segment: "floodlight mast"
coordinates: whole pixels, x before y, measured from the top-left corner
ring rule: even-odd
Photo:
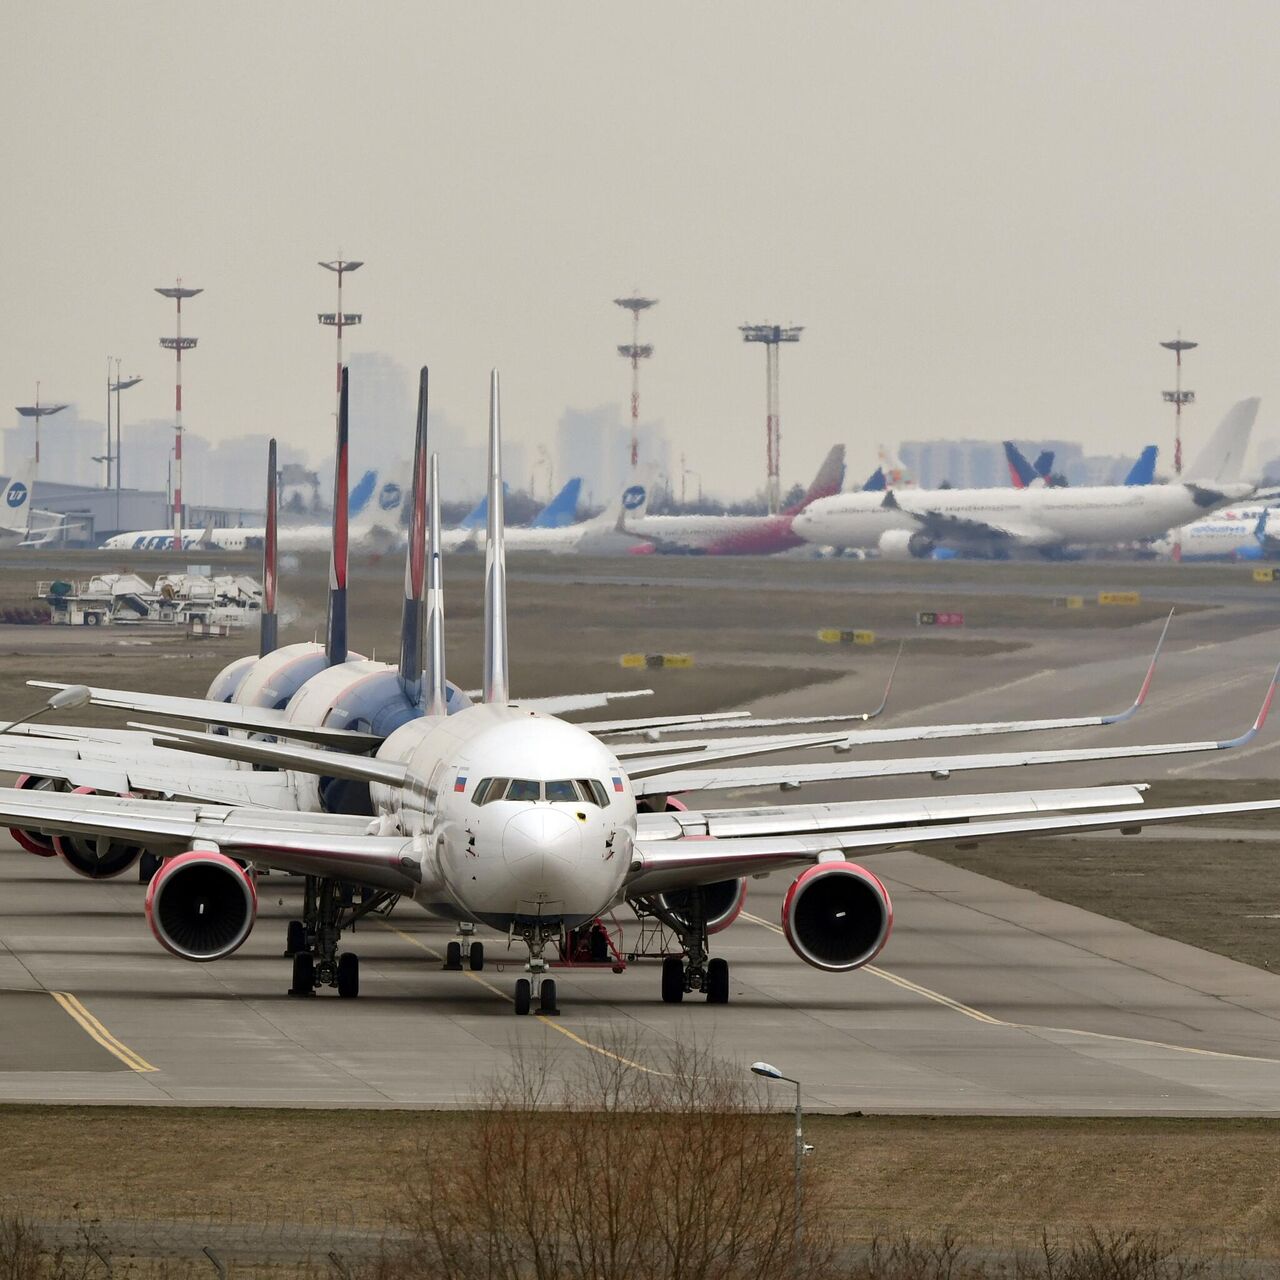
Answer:
[[[766,381],[767,403],[766,438],[767,462],[767,494],[769,514],[777,514],[781,504],[780,473],[780,377],[778,351],[781,343],[799,342],[804,326],[785,327],[766,324],[748,324],[739,326],[745,342],[766,344]]]
[[[359,325],[362,321],[362,313],[344,313],[342,305],[343,275],[359,269],[364,263],[358,260],[345,260],[340,257],[332,261],[318,263],[321,267],[334,273],[337,278],[337,310],[333,313],[318,313],[318,321],[322,325],[335,327],[337,352],[335,393],[340,401],[343,364],[342,337],[344,328]]]
[[[116,398],[115,431],[115,504],[116,530],[120,531],[121,501],[122,437],[122,423],[120,397],[123,391],[131,388],[142,381],[140,374],[123,379],[120,374],[121,359],[116,357],[116,377],[114,382],[109,382],[109,392],[114,390]],[[107,450],[110,457],[110,443]],[[108,410],[111,402],[108,397]]]
[[[42,417],[57,413],[67,408],[68,404],[40,405],[40,382],[37,380],[35,403],[29,406],[16,406],[20,416],[32,418],[34,427],[34,463],[31,481],[32,492],[28,501],[27,536],[29,541],[31,535],[34,506],[34,490],[39,473],[40,451],[40,421]]]
[[[632,343],[617,346],[617,353],[630,360],[632,372],[630,465],[634,482],[638,463],[639,385],[639,361],[653,357],[653,344],[640,344],[639,339],[639,321],[641,313],[657,304],[658,300],[633,295],[628,297],[614,299],[615,304],[631,312],[633,317]]]
[[[1174,341],[1161,342],[1161,346],[1175,353],[1176,370],[1175,391],[1163,391],[1162,398],[1167,403],[1173,403],[1175,407],[1175,439],[1174,462],[1175,479],[1180,480],[1182,473],[1182,450],[1181,417],[1183,405],[1195,403],[1195,391],[1182,389],[1181,382],[1182,352],[1197,348],[1198,343],[1182,340],[1180,332]],[[1174,561],[1181,561],[1181,540],[1175,533],[1175,542],[1173,548]]]
[[[173,472],[173,551],[180,554],[183,549],[182,444],[183,435],[182,412],[182,351],[196,348],[197,339],[193,337],[184,338],[182,334],[182,300],[203,293],[203,288],[185,288],[179,276],[175,286],[155,289],[157,293],[174,300],[176,304],[176,337],[159,339],[161,347],[175,352],[175,438]]]

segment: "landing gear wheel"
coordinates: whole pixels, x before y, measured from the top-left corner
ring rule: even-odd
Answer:
[[[677,956],[669,956],[663,959],[661,990],[663,1003],[681,1003],[684,995],[684,967],[682,958]]]
[[[339,957],[337,968],[336,983],[338,995],[343,998],[356,998],[359,993],[359,960],[357,954],[346,952]]]
[[[727,1004],[729,1000],[729,972],[727,960],[716,958],[708,962],[705,988],[708,1004]]]
[[[144,851],[138,861],[138,878],[140,884],[150,884],[161,864],[161,858],[153,853]]]
[[[547,978],[542,981],[540,987],[540,997],[538,1014],[546,1016],[555,1016],[559,1014],[557,999],[556,983],[554,979]]]
[[[468,963],[470,971],[479,971],[483,970],[484,964],[484,944],[478,941],[470,943],[468,958]]]
[[[445,969],[451,971],[457,971],[462,969],[462,955],[460,943],[456,940],[448,942],[446,949]]]
[[[294,955],[292,969],[292,986],[287,994],[300,997],[314,995],[315,987],[315,965],[313,956],[308,952],[299,952]]]
[[[285,957],[292,957],[307,950],[305,924],[299,920],[289,921],[287,928],[286,947],[284,953]]]
[[[521,978],[516,981],[514,1003],[515,1013],[521,1016],[526,1015],[530,1012],[531,1004],[531,984],[527,978]]]

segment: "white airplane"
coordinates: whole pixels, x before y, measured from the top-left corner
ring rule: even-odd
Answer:
[[[1275,513],[1274,505],[1251,504],[1243,507],[1230,507],[1177,529],[1152,544],[1152,549],[1159,555],[1172,557],[1176,546],[1183,561],[1255,561],[1280,557],[1280,522],[1272,524]]]
[[[190,804],[99,795],[0,790],[0,820],[45,833],[145,844],[166,857],[147,890],[146,917],[157,940],[179,958],[205,962],[231,955],[251,933],[258,907],[254,866],[307,876],[309,926],[293,959],[293,992],[308,995],[319,981],[352,998],[360,991],[358,958],[337,948],[342,930],[401,895],[447,919],[499,929],[527,951],[526,975],[515,981],[514,1011],[529,1014],[536,996],[541,1013],[557,1012],[556,982],[547,975],[546,950],[624,901],[663,921],[680,939],[683,953],[663,961],[661,995],[672,1003],[697,990],[717,1005],[729,1001],[728,963],[709,954],[709,938],[739,914],[748,877],[777,870],[797,872],[783,904],[784,933],[797,956],[820,971],[847,972],[869,963],[888,941],[894,915],[884,884],[847,854],[1017,836],[1083,832],[1280,809],[1280,800],[1139,810],[1139,788],[1107,787],[962,798],[965,803],[907,800],[701,812],[667,811],[671,793],[703,787],[763,786],[917,771],[909,761],[696,770],[692,751],[624,766],[622,753],[585,728],[510,701],[497,373],[492,374],[490,405],[490,496],[485,575],[484,701],[447,714],[437,462],[431,464],[423,715],[396,728],[371,758],[310,747],[178,730],[157,730],[157,739],[190,752],[366,782],[376,809],[372,817]],[[1249,740],[1261,729],[1280,674],[1278,667],[1252,730],[1230,741],[1002,755],[1004,765],[1218,750]],[[929,760],[935,774],[952,771],[974,756]],[[357,906],[352,889],[368,891]]]
[[[379,490],[377,472],[367,470],[348,496],[348,516],[358,518],[349,528],[349,536],[356,544],[377,538],[383,518],[398,524],[402,495],[399,484],[387,482]],[[265,526],[247,526],[220,528],[184,529],[183,546],[187,550],[212,549],[223,551],[242,551],[262,547],[266,534]],[[278,549],[287,552],[325,551],[329,548],[332,537],[332,524],[286,525],[278,525]],[[173,529],[123,531],[108,538],[100,545],[103,550],[167,551],[173,548]],[[377,511],[371,503],[376,489],[377,493]]]
[[[33,479],[35,472],[35,461],[31,460],[16,469],[0,493],[0,547],[34,547],[48,545],[69,522],[69,518],[54,512],[32,507]]]
[[[509,551],[595,555],[622,554],[644,546],[643,540],[631,534],[625,523],[635,512],[643,516],[648,498],[646,487],[632,482],[618,497],[596,516],[576,523],[554,527],[507,527],[504,531],[505,547]],[[475,529],[462,528],[445,531],[442,542],[443,550],[484,549],[487,541],[487,526]]]
[[[1230,410],[1189,472],[1190,482],[1161,485],[966,490],[962,489],[888,491],[884,495],[852,493],[820,500],[794,518],[793,530],[808,542],[845,549],[873,549],[886,558],[927,557],[940,547],[1000,557],[1026,549],[1052,557],[1077,548],[1153,539],[1200,515],[1237,501],[1253,492],[1254,486],[1237,480],[1259,402],[1253,398],[1239,402]]]

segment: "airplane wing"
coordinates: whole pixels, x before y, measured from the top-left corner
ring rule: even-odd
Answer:
[[[421,858],[415,855],[412,837],[369,835],[370,819],[331,821],[329,815],[279,813],[263,809],[191,805],[92,795],[22,791],[0,788],[0,822],[29,830],[114,838],[142,844],[156,853],[180,853],[200,842],[224,853],[271,869],[332,877],[403,893],[412,892],[421,879]]]
[[[930,846],[949,845],[967,848],[995,838],[1080,834],[1117,829],[1133,833],[1145,826],[1188,820],[1280,811],[1280,799],[1254,802],[1182,806],[1149,810],[1017,817],[993,821],[869,830],[836,830],[805,835],[636,842],[626,892],[628,896],[644,895],[810,864],[825,854],[865,854],[902,849],[928,850]]]
[[[556,715],[573,711],[584,710],[607,706],[610,702],[623,699],[653,696],[655,691],[651,689],[561,695],[538,698],[522,698],[512,699],[522,707]],[[467,695],[476,700],[482,698],[482,691],[475,691]]]
[[[142,692],[89,687],[91,702],[95,705],[135,712],[201,722],[318,743],[360,753],[375,748],[383,741],[380,737],[352,730],[298,725],[289,722],[284,711],[271,708],[242,707],[236,704],[180,696],[149,694]],[[29,686],[50,689],[64,689],[72,686],[62,682],[31,680]]]
[[[638,838],[645,841],[678,840],[695,836],[724,838],[808,834],[817,832],[965,822],[975,819],[1143,804],[1146,783],[1016,792],[757,807],[674,811],[637,815]]]
[[[632,785],[638,797],[697,791],[779,786],[788,790],[810,783],[929,774],[940,780],[960,771],[1199,753],[1232,749],[1250,742],[1264,726],[1280,675],[1277,666],[1254,724],[1236,738],[1107,748],[1085,748],[842,762],[836,763],[677,769],[644,777]]]
[[[918,523],[922,532],[934,539],[961,542],[1002,542],[1033,546],[1050,545],[1061,541],[1061,537],[1029,521],[1012,522],[1007,520],[993,522],[936,510],[902,505],[890,489],[882,505],[900,512]]]

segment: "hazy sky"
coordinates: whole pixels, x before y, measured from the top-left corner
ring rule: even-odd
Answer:
[[[1263,395],[1258,435],[1279,432],[1280,7],[1273,2],[773,3],[664,0],[648,3],[216,3],[62,1],[9,5],[0,61],[6,179],[0,359],[4,406],[30,402],[35,388],[100,414],[107,354],[147,380],[129,395],[128,417],[165,417],[172,407],[172,361],[156,340],[171,330],[172,306],[150,291],[180,275],[207,292],[190,304],[188,328],[201,342],[186,366],[186,424],[214,438],[262,430],[305,445],[330,431],[332,335],[314,316],[333,307],[332,278],[314,264],[341,251],[367,263],[352,279],[346,305],[366,314],[350,345],[432,368],[435,409],[478,434],[491,364],[503,369],[507,432],[549,443],[563,407],[627,399],[629,371],[613,349],[629,332],[612,298],[635,287],[661,300],[644,325],[657,353],[644,372],[643,416],[662,418],[713,491],[753,489],[763,478],[764,353],[740,342],[743,321],[805,324],[803,342],[783,352],[783,480],[806,479],[833,440],[845,439],[855,470],[870,469],[876,441],[937,434],[1079,437],[1091,451],[1126,452],[1157,439],[1167,459],[1172,426],[1158,393],[1172,383],[1171,358],[1155,344],[1179,329],[1199,342],[1186,378],[1201,400],[1187,423],[1190,453],[1234,398]]]

